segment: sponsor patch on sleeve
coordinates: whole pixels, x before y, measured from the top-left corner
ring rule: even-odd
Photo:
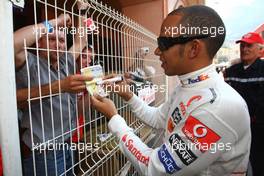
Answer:
[[[141,150],[135,146],[134,141],[134,140],[130,138],[130,140],[127,136],[127,134],[126,134],[121,138],[123,139],[121,139],[128,151],[140,162],[147,166],[148,166],[149,160],[149,156],[148,156],[141,152]]]

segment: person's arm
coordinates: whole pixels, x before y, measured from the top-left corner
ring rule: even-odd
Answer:
[[[235,142],[235,136],[231,131],[222,124],[205,124],[208,131],[207,137],[202,138],[203,145],[195,145],[182,131],[182,129],[186,130],[191,133],[187,135],[193,135],[190,127],[195,120],[198,123],[204,124],[199,117],[206,118],[215,118],[205,111],[200,111],[198,116],[194,115],[189,117],[189,121],[183,128],[175,130],[165,141],[160,147],[153,149],[147,146],[139,137],[135,135],[132,129],[128,127],[126,123],[122,117],[116,114],[109,122],[108,126],[110,130],[119,140],[119,147],[124,154],[131,162],[134,167],[143,175],[156,175],[154,176],[163,175],[194,175],[198,174],[207,168],[223,154],[232,147]],[[214,129],[217,125],[222,127],[215,130]],[[224,176],[224,171],[220,171],[223,173],[216,173],[216,175],[223,174]],[[213,130],[209,132],[209,128]],[[216,147],[221,146],[223,147]]]
[[[87,39],[87,35],[86,28],[84,20],[86,19],[86,14],[80,12],[84,10],[85,10],[89,7],[89,3],[83,2],[78,0],[77,5],[79,13],[78,17],[77,32],[74,37],[74,41],[73,44],[69,50],[73,55],[75,59],[77,59],[81,53],[84,47],[86,47]],[[79,32],[82,31],[82,33]]]
[[[14,52],[15,58],[16,68],[18,68],[22,67],[25,63],[26,59],[24,45],[24,39],[26,42],[26,46],[31,46],[36,43],[39,39],[41,37],[45,35],[48,30],[44,23],[39,23],[39,24],[27,26],[15,31],[14,36]],[[57,19],[53,19],[48,21],[51,26],[49,26],[55,28],[57,24],[57,27],[64,26],[64,22],[66,21],[66,26],[69,26],[71,22],[70,16],[67,14],[61,14]]]
[[[26,42],[26,46],[32,46],[41,36],[41,34],[45,34],[46,31],[45,26],[43,23],[39,23],[39,24],[27,26],[20,29],[14,32],[14,46],[15,64],[16,68],[18,68],[24,65],[26,60],[24,48],[24,39]]]
[[[50,84],[42,85],[39,89],[39,86],[31,87],[30,90],[30,98],[35,98],[40,97],[40,90],[41,92],[41,96],[56,94],[60,92],[62,93],[66,92],[71,93],[78,93],[84,91],[86,88],[85,81],[89,81],[93,79],[90,77],[85,76],[76,74],[77,75],[71,75],[60,81],[55,81]],[[18,106],[19,108],[23,108],[27,107],[28,99],[28,88],[17,89],[17,100]],[[51,85],[51,90],[50,88]]]
[[[115,84],[106,83],[105,87],[108,90],[118,94],[121,97],[130,105],[132,112],[134,112],[137,118],[138,118],[144,122],[148,125],[154,128],[159,129],[164,127],[167,117],[168,110],[170,102],[170,100],[164,103],[158,107],[152,107],[148,105],[131,91],[130,89],[130,85],[128,84],[131,80],[127,79],[123,81]],[[109,75],[104,78],[104,79],[108,79],[113,77],[117,75]]]
[[[148,105],[142,100],[137,96],[134,93],[133,96],[126,102],[130,105],[132,112],[134,112],[137,118],[138,118],[148,125],[152,127],[157,129],[164,128],[167,117],[166,116],[168,112],[169,106],[169,101],[166,102],[162,104],[158,107],[152,107]]]
[[[147,146],[139,137],[134,134],[133,130],[129,127],[121,116],[117,114],[117,111],[112,101],[105,98],[92,97],[92,103],[95,108],[102,113],[110,120],[108,126],[112,134],[119,139],[119,147],[124,154],[131,162],[134,167],[143,175],[153,175],[157,176],[162,175],[168,175],[172,174],[177,175],[195,175],[206,169],[224,153],[228,150],[232,150],[233,144],[237,141],[236,136],[230,128],[216,119],[215,116],[206,110],[202,109],[197,109],[187,118],[186,122],[174,129],[174,130],[169,136],[165,138],[164,142],[160,147],[153,149]],[[189,136],[199,136],[197,145],[195,145],[195,139]],[[221,171],[223,173],[215,173],[216,175],[229,174]],[[194,128],[198,128],[199,132],[197,135],[197,131],[193,131]],[[220,144],[224,144],[224,147],[216,147]]]

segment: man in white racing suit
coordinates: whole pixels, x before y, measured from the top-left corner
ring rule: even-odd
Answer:
[[[153,149],[144,144],[141,140],[126,123],[124,119],[119,115],[112,101],[108,99],[96,96],[92,97],[92,103],[97,110],[103,113],[106,117],[110,119],[108,126],[113,135],[118,136],[120,149],[131,162],[138,172],[144,175],[154,176],[165,175],[182,175],[186,176],[197,175],[217,176],[232,175],[245,175],[247,170],[251,139],[249,115],[246,103],[240,95],[233,89],[218,75],[212,62],[212,59],[225,40],[225,28],[221,19],[217,13],[209,7],[203,6],[191,6],[189,7],[177,9],[169,14],[162,24],[160,35],[158,39],[158,47],[154,53],[160,57],[165,74],[169,76],[178,75],[181,82],[175,89],[173,93],[165,103],[158,107],[151,107],[147,105],[128,89],[120,89],[121,86],[127,86],[125,82],[112,86],[119,89],[117,93],[127,101],[135,115],[145,123],[156,129],[164,129],[164,134],[163,143],[160,147]],[[186,34],[184,35],[174,29],[180,26],[208,27],[223,28],[222,33],[212,34],[207,35],[203,34]]]

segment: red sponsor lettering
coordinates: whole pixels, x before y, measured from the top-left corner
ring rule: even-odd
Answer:
[[[171,116],[168,121],[168,123],[167,128],[170,133],[172,133],[175,126],[171,118]]]
[[[198,95],[191,97],[187,102],[187,103],[185,106],[183,102],[180,103],[180,108],[183,115],[187,114],[186,113],[186,107],[189,107],[193,101],[198,101],[203,97],[199,95]]]
[[[122,140],[125,144],[126,148],[129,150],[131,154],[135,156],[137,160],[141,162],[147,166],[149,161],[149,156],[144,156],[141,152],[140,150],[135,147],[133,141],[134,143],[133,139],[128,139],[127,141],[127,134],[125,134],[122,138]]]
[[[199,76],[199,80],[201,81],[205,80],[209,78],[209,75],[205,74],[203,74]]]
[[[193,101],[198,101],[203,97],[199,95],[198,95],[196,96],[191,97],[187,103],[187,107],[189,107]]]
[[[126,134],[122,137],[122,141],[125,142],[126,142],[127,134]]]
[[[183,105],[185,104],[183,102],[179,102],[181,103],[179,104],[181,112],[183,116],[186,115],[186,108],[190,106],[193,101],[198,101],[203,97],[199,95],[197,95],[192,97],[188,100],[187,105]],[[170,133],[172,133],[173,129],[174,129],[175,125],[172,119],[171,120],[172,116],[171,118],[170,116],[167,124],[167,128]]]
[[[180,108],[183,115],[187,114],[186,113],[186,108],[183,102],[180,103]]]

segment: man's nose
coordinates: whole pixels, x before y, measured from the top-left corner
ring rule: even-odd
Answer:
[[[154,52],[155,55],[160,56],[162,54],[161,50],[157,47]]]
[[[246,51],[250,48],[246,46],[242,46],[240,49],[242,50],[240,51]]]
[[[58,42],[58,48],[59,50],[63,50],[64,48],[64,43]]]

